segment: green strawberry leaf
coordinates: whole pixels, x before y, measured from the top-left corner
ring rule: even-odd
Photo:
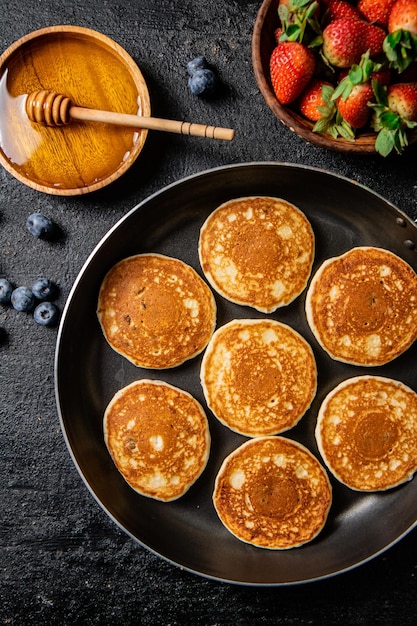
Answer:
[[[387,91],[386,87],[382,85],[378,80],[374,79],[372,82],[372,86],[373,90],[376,100],[377,105],[380,105],[384,107],[388,107],[388,98]]]
[[[290,0],[289,4],[288,5],[291,11],[294,11],[304,7],[308,0]]]
[[[398,154],[402,154],[404,150],[408,145],[408,135],[406,129],[401,127],[394,129],[390,129],[384,128],[380,130],[376,138],[375,147],[376,151],[384,157],[389,155],[394,149]]]
[[[401,127],[401,117],[397,113],[388,109],[381,112],[380,118],[380,122],[383,128],[393,130],[397,129]]]
[[[316,1],[312,2],[312,0],[290,0],[289,5],[291,10],[298,10],[303,9],[307,7],[307,10],[310,4],[314,4],[316,9],[317,7],[317,3]]]
[[[405,119],[402,119],[403,123],[407,128],[411,129],[416,127],[417,125],[417,121],[413,121]]]
[[[398,30],[386,36],[383,42],[383,49],[389,61],[395,61],[397,56],[396,48],[400,41],[401,40],[402,32],[401,30]]]
[[[382,67],[382,63],[377,63],[365,56],[369,54],[369,50],[364,57],[365,57],[363,62],[362,69],[362,82],[366,82],[370,79],[373,72],[379,71]]]
[[[307,20],[314,19],[315,19],[316,12],[318,8],[318,3],[317,1],[313,1],[307,8],[305,16]],[[305,4],[309,4],[308,2]]]
[[[290,0],[289,5],[281,4],[278,7],[278,16],[281,22],[283,33],[280,38],[280,41],[290,40],[299,42],[309,46],[313,43],[313,47],[318,47],[322,42],[316,38],[322,36],[322,30],[316,16],[317,16],[318,2],[315,0]]]
[[[385,157],[391,153],[395,146],[395,140],[394,133],[391,131],[386,129],[382,129],[378,134],[376,139],[375,146],[376,151],[381,155]]]
[[[286,34],[286,39],[290,41],[299,41],[302,32],[300,26],[299,26],[295,24],[292,24],[287,27],[285,34]]]
[[[328,131],[330,131],[330,127],[328,123],[328,120],[324,117],[326,110],[325,112],[325,107],[317,107],[317,109],[323,116],[323,117],[316,121],[314,125],[312,130],[317,133],[322,134]]]
[[[342,117],[340,121],[336,126],[336,127],[340,136],[350,141],[354,141],[355,139],[355,133],[353,129],[348,122],[347,122]]]
[[[352,85],[358,85],[362,83],[363,81],[364,75],[362,67],[358,65],[352,65],[352,66],[348,74],[348,77]]]
[[[337,86],[334,91],[332,98],[333,100],[337,100],[340,96],[344,100],[346,100],[349,95],[351,91],[353,86],[348,79],[348,77],[344,77],[348,80],[342,79],[342,80]]]
[[[399,71],[400,73],[406,69],[413,61],[417,60],[417,36],[406,30],[400,29],[387,35],[384,40],[383,45],[383,50],[389,63],[389,66]]]
[[[402,127],[395,132],[394,136],[395,140],[394,147],[397,153],[400,154],[402,153],[404,149],[408,144],[408,136],[406,131]]]
[[[339,133],[336,126],[333,126],[329,128],[328,131],[331,136],[336,139],[339,137]]]
[[[285,29],[285,25],[287,24],[289,18],[289,14],[290,14],[288,6],[284,5],[285,4],[280,4],[278,8],[278,16],[281,22],[284,29]]]
[[[332,96],[334,91],[333,87],[329,85],[324,85],[323,84],[321,93],[323,101],[327,104],[330,104],[332,100]]]
[[[322,46],[323,42],[323,38],[321,34],[319,34],[314,38],[312,39],[308,45],[309,48],[318,48]]]

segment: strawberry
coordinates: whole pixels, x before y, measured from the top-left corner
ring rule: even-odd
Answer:
[[[326,81],[314,78],[300,97],[299,106],[300,111],[309,119],[315,122],[312,131],[322,134],[326,133],[335,138],[341,136],[350,141],[354,141],[355,135],[353,129],[341,116],[332,97],[334,92],[333,86]]]
[[[397,0],[359,0],[357,7],[358,11],[362,17],[362,18],[371,23],[374,23],[385,28],[387,28],[389,16],[392,7]]]
[[[391,68],[382,68],[382,69],[375,71],[373,71],[371,75],[371,79],[373,79],[378,80],[381,85],[389,85],[392,81],[392,73],[390,69]]]
[[[344,101],[350,94],[354,86],[370,82],[371,78],[378,72],[382,74],[381,64],[375,62],[369,58],[369,50],[362,55],[359,64],[354,64],[348,69],[343,69],[340,73],[339,78],[339,82],[334,91],[332,98],[335,100],[341,96]]]
[[[391,67],[396,69],[401,73],[412,63],[417,60],[417,0],[398,0],[393,4],[388,21],[388,34],[384,42],[383,49]]]
[[[317,133],[324,134],[329,134],[332,138],[342,137],[349,141],[353,141],[356,137],[353,129],[343,118],[338,110],[335,102],[333,98],[334,90],[333,86],[325,81],[322,81],[320,97],[318,94],[316,100],[321,100],[322,104],[314,103],[318,113],[320,116],[315,123],[312,130]],[[311,115],[315,114],[315,112],[311,112]],[[307,87],[306,92],[310,89]]]
[[[340,113],[344,120],[349,123],[353,129],[359,129],[364,127],[369,120],[371,111],[368,103],[372,102],[374,98],[372,87],[370,82],[368,82],[353,86],[347,98],[339,97],[337,101],[337,106]]]
[[[359,64],[352,65],[350,69],[341,71],[338,84],[333,93],[332,99],[336,101],[339,112],[345,121],[355,130],[362,128],[368,123],[370,117],[371,111],[369,104],[375,100],[371,81],[378,81],[382,84],[386,84],[390,81],[391,71],[387,68],[382,68],[380,64],[375,62],[369,58],[369,50],[362,57]]]
[[[366,50],[369,50],[371,57],[375,57],[383,52],[383,43],[386,35],[385,31],[381,28],[372,24],[365,23],[363,31],[363,35],[365,39],[365,46]]]
[[[385,31],[379,27],[368,23],[363,20],[348,18],[342,18],[329,24],[323,31],[323,53],[331,65],[342,68],[347,67],[359,63],[362,55],[368,50],[371,57],[377,56],[382,51],[382,47],[385,36]]]
[[[295,100],[305,88],[309,82],[314,72],[315,66],[315,58],[313,52],[308,48],[298,42],[286,41],[279,44],[273,51],[270,60],[270,74],[273,89],[278,100],[283,104],[289,104]]]
[[[388,86],[387,92],[389,108],[396,113],[403,119],[411,121],[417,121],[417,82],[412,83],[400,83]]]
[[[400,155],[408,144],[408,131],[417,126],[417,83],[400,83],[388,86],[382,86],[376,81],[372,82],[376,102],[370,105],[373,109],[372,128],[378,133],[375,144],[376,150],[383,156],[387,156],[393,149]]]
[[[281,35],[282,35],[283,31],[284,30],[280,27],[279,27],[274,30],[274,38],[277,45],[279,44]]]
[[[327,24],[338,19],[345,18],[360,18],[358,11],[355,7],[345,0],[329,0],[326,4],[326,10],[323,19],[323,23]]]
[[[404,30],[410,32],[414,35],[417,35],[417,0],[397,0],[394,4],[391,10],[388,22],[388,32],[392,33],[398,30]]]
[[[323,99],[322,87],[326,85],[332,89],[332,85],[328,82],[320,79],[312,79],[300,96],[298,103],[298,109],[306,118],[312,121],[317,121],[323,117],[323,112],[319,111],[319,106],[322,110],[325,106],[325,102]]]

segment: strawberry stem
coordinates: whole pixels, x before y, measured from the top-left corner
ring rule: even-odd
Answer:
[[[383,49],[388,60],[389,66],[397,70],[401,73],[414,61],[417,60],[417,36],[406,30],[399,29],[387,35],[384,40],[383,45]]]
[[[278,14],[282,27],[282,33],[278,41],[294,41],[305,44],[309,47],[319,47],[322,43],[322,33],[321,28],[316,18],[319,3],[315,0],[290,0],[288,5],[281,4],[278,8]]]
[[[382,65],[373,61],[369,58],[369,50],[364,54],[363,54],[359,63],[352,65],[348,73],[339,83],[336,87],[332,98],[335,100],[340,97],[344,100],[346,100],[350,94],[354,86],[368,82],[371,77],[372,73],[381,70]]]
[[[375,148],[378,153],[385,157],[389,155],[394,149],[398,154],[402,154],[403,150],[408,144],[408,134],[407,130],[417,126],[417,122],[407,120],[391,109],[388,102],[387,88],[381,85],[378,80],[373,80],[372,85],[376,100],[376,103],[368,103],[373,110],[373,115],[371,125],[374,130],[378,133],[376,139]]]
[[[316,123],[313,128],[313,131],[321,134],[328,132],[334,139],[340,136],[350,141],[355,140],[355,134],[351,126],[343,118],[337,108],[333,98],[334,89],[328,85],[323,85],[321,94],[324,105],[316,107],[322,116]]]

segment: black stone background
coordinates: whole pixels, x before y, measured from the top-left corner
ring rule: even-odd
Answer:
[[[87,491],[70,458],[61,433],[54,398],[53,362],[57,329],[37,327],[30,316],[1,307],[0,326],[4,329],[0,349],[0,623],[5,624],[119,624],[170,625],[329,624],[415,624],[417,601],[417,552],[415,531],[370,563],[325,581],[289,587],[267,588],[240,587],[208,580],[180,570],[137,545],[110,520]],[[223,164],[270,160],[320,166],[371,187],[415,218],[417,214],[416,195],[416,148],[410,148],[404,156],[387,158],[340,155],[308,144],[285,128],[268,109],[258,89],[251,66],[251,33],[260,2],[249,0],[118,0],[48,0],[10,0],[2,5],[0,21],[0,51],[34,29],[64,23],[94,28],[119,42],[141,67],[150,91],[155,116],[199,121],[237,128],[233,143],[212,141],[154,132],[149,134],[144,153],[126,175],[105,190],[81,197],[69,198],[41,194],[18,182],[4,170],[0,170],[0,273],[18,284],[27,284],[39,275],[47,275],[60,285],[59,305],[62,309],[73,282],[92,249],[115,222],[148,195],[185,176]],[[191,96],[187,88],[186,62],[198,54],[204,54],[216,68],[225,87],[219,98],[207,102]],[[35,210],[53,217],[64,236],[54,244],[33,239],[25,228],[26,217]]]

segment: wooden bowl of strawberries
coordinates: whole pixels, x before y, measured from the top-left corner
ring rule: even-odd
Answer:
[[[257,15],[252,36],[252,60],[256,81],[267,104],[280,121],[305,140],[320,146],[345,153],[376,154],[402,153],[407,146],[417,141],[417,0],[359,0],[353,3],[346,0],[264,0]]]

